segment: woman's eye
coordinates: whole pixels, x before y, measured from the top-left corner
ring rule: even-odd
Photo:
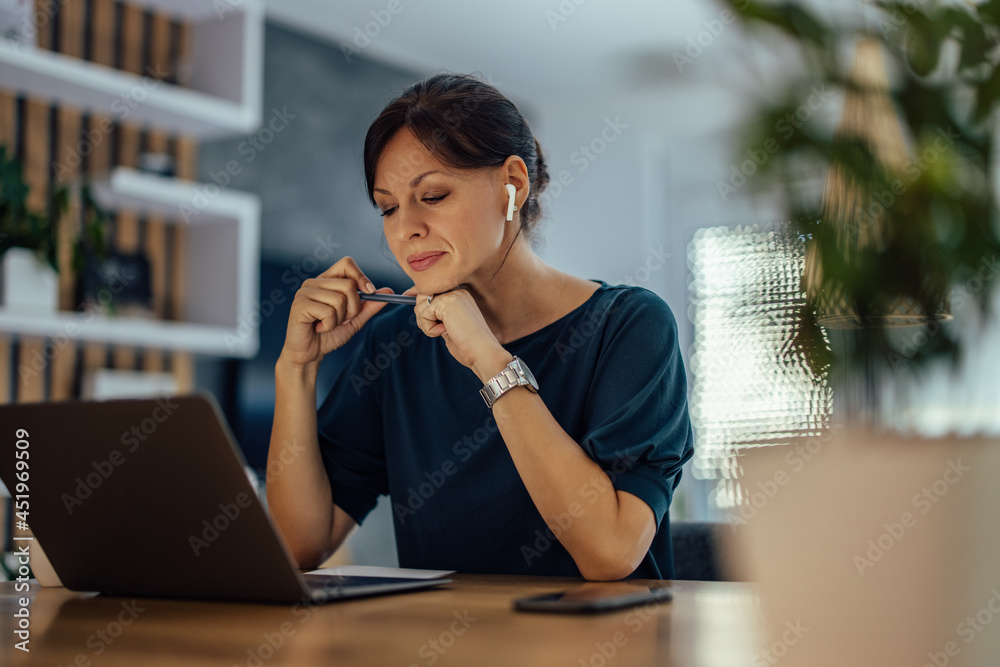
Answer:
[[[430,204],[434,204],[438,203],[447,197],[448,193],[440,195],[422,197],[422,201]],[[380,216],[384,218],[393,215],[399,206],[394,206],[380,211]]]

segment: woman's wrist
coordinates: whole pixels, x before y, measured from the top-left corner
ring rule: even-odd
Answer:
[[[275,371],[276,379],[285,379],[295,381],[309,381],[314,382],[318,373],[319,362],[315,361],[302,364],[291,361],[282,353],[279,357],[275,365]]]
[[[492,353],[484,358],[474,365],[473,370],[479,378],[484,385],[492,378],[503,370],[514,358],[508,351],[500,347]]]

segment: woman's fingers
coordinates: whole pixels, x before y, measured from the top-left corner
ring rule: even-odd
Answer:
[[[373,293],[376,291],[373,284],[360,268],[352,257],[345,256],[322,273],[317,277],[322,279],[333,278],[347,278],[354,282],[356,291],[362,291],[368,293]]]
[[[383,302],[361,301],[359,293],[393,293],[391,288],[376,289],[352,257],[344,257],[315,278],[305,279],[293,298],[283,354],[288,353],[298,364],[321,360],[327,353],[344,345],[364,326],[366,322],[387,304]]]
[[[352,322],[359,331],[369,319],[389,304],[385,302],[361,301],[361,306],[358,314],[345,320],[345,322]],[[376,289],[375,293],[384,294],[393,294],[392,288],[386,287]]]
[[[333,307],[337,315],[337,323],[353,318],[360,312],[362,303],[356,289],[353,280],[334,278],[315,278],[306,280],[300,289],[301,294],[315,301]]]

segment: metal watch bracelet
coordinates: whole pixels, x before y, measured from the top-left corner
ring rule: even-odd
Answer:
[[[519,386],[524,386],[533,392],[537,392],[537,383],[527,368],[517,356],[503,369],[486,383],[480,391],[481,395],[486,403],[487,407],[491,409],[496,400],[508,391]]]

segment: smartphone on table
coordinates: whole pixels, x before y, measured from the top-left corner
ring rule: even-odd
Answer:
[[[515,599],[513,605],[515,610],[563,613],[590,613],[608,611],[651,603],[655,604],[670,601],[672,597],[672,592],[669,586],[648,585],[628,582],[589,582],[569,590]]]

